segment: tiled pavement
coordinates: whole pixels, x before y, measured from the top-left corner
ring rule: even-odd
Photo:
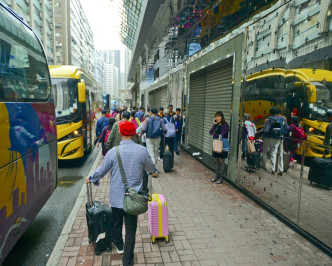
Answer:
[[[139,216],[135,253],[135,265],[288,265],[332,265],[332,259],[327,256],[242,194],[227,184],[218,185],[210,182],[213,173],[194,159],[183,152],[176,159],[173,173],[161,173],[157,179],[153,179],[153,192],[163,193],[168,201],[169,213],[170,242],[166,244],[161,240],[152,245],[148,227],[147,214]],[[121,265],[121,255],[117,255],[114,249],[109,253],[105,252],[99,256],[95,256],[93,248],[88,242],[85,215],[85,207],[83,202],[63,251],[58,265]],[[108,202],[109,176],[101,180],[100,186],[93,189],[94,199]]]

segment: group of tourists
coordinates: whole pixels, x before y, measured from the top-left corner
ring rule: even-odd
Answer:
[[[284,171],[285,166],[284,163],[289,163],[289,167],[295,166],[297,162],[296,157],[296,151],[301,143],[306,139],[305,131],[301,127],[297,116],[291,116],[291,125],[288,127],[287,119],[282,115],[282,111],[277,107],[272,107],[269,112],[270,113],[269,117],[265,120],[263,127],[257,132],[253,117],[249,114],[246,114],[244,124],[243,131],[242,158],[244,159],[248,153],[252,153],[254,151],[263,153],[262,154],[260,165],[262,169],[267,169],[266,162],[268,158],[271,160],[271,170],[272,174],[277,174],[282,176]],[[263,144],[255,146],[260,150],[255,151],[254,141],[259,144]],[[287,153],[284,152],[285,149]],[[284,160],[286,159],[290,162]]]
[[[174,152],[179,155],[178,144],[181,139],[182,122],[181,109],[177,108],[175,114],[173,111],[173,106],[169,105],[167,109],[162,108],[149,108],[149,112],[146,112],[142,106],[138,111],[127,111],[127,108],[113,112],[110,116],[106,110],[102,111],[102,116],[97,120],[96,131],[96,135],[98,139],[97,147],[102,143],[102,152],[105,157],[101,166],[97,168],[95,172],[86,178],[87,183],[99,184],[99,179],[103,177],[111,170],[111,178],[109,202],[112,209],[113,220],[112,227],[112,240],[119,254],[124,254],[123,259],[123,265],[133,265],[135,238],[137,226],[137,215],[132,215],[124,212],[123,208],[124,196],[128,188],[135,188],[136,191],[141,191],[143,187],[143,177],[145,173],[154,177],[158,176],[157,160],[163,157],[164,146],[167,146],[174,159]],[[122,238],[123,219],[126,227],[125,242]],[[123,173],[121,168],[121,163],[118,156],[119,156],[124,165]],[[126,176],[126,186],[121,176],[123,174]],[[119,149],[119,154],[117,154],[117,149]]]

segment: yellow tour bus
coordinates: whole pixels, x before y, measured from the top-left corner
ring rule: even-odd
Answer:
[[[55,106],[56,119],[58,135],[58,159],[63,160],[68,160],[80,158],[84,156],[85,152],[93,150],[96,140],[96,120],[101,117],[101,110],[103,106],[102,90],[99,84],[82,69],[76,66],[57,65],[49,67],[51,76]]]
[[[269,115],[269,109],[274,106],[279,107],[290,124],[292,116],[298,116],[302,126],[305,130],[308,140],[313,144],[318,144],[308,146],[305,151],[305,157],[322,157],[324,153],[324,148],[320,146],[323,142],[327,125],[326,112],[332,110],[332,72],[328,70],[316,69],[291,69],[287,70],[280,68],[262,70],[247,77],[244,89],[244,112],[253,116],[255,124],[258,129],[262,128],[265,120]],[[299,155],[302,154],[302,146],[297,151]]]

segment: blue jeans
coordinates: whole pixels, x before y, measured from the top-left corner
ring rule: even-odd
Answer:
[[[178,143],[181,139],[181,133],[177,133],[174,139],[174,151],[177,152],[178,152]]]

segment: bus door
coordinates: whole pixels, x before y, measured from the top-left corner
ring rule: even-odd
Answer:
[[[298,116],[300,121],[304,116],[306,118],[307,105],[307,101],[305,99],[306,95],[305,90],[305,86],[303,86],[301,81],[300,79],[295,77],[296,76],[289,76],[285,78],[285,84],[287,93],[286,94],[286,99],[285,99],[287,111],[287,117],[289,121],[292,116]]]
[[[90,97],[90,90],[86,90],[86,133],[87,131],[86,140],[86,146],[88,150],[91,150],[92,148],[92,135],[91,128],[92,130],[91,119],[91,114]]]

